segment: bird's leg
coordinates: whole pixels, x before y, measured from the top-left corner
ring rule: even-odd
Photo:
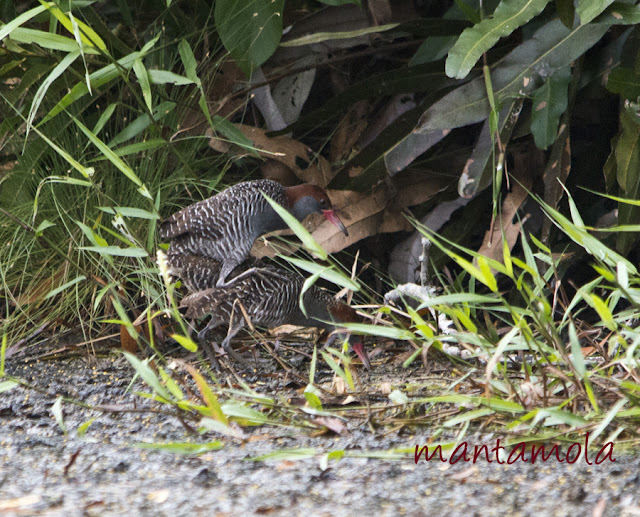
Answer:
[[[222,347],[226,353],[236,361],[243,365],[247,367],[252,367],[251,362],[244,357],[233,349],[231,345],[231,341],[237,334],[245,325],[243,318],[241,318],[231,325],[227,336],[222,343]]]
[[[206,338],[207,333],[218,326],[220,322],[216,318],[212,317],[207,324],[202,330],[198,332],[198,339],[202,345],[205,350],[205,352],[211,363],[217,370],[220,370],[220,364],[216,355],[216,351],[220,349],[215,341],[208,341]]]
[[[256,272],[257,268],[252,267],[228,281],[224,281],[227,275],[221,274],[215,287],[225,287],[229,286],[235,282],[247,276]]]

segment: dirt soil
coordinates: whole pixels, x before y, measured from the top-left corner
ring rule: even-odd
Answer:
[[[135,372],[122,355],[114,352],[34,361],[19,352],[8,359],[7,373],[31,384],[0,393],[0,515],[117,515],[192,516],[279,515],[330,516],[368,515],[567,516],[640,516],[640,457],[614,449],[615,462],[587,465],[583,460],[570,465],[554,461],[532,464],[465,463],[415,462],[413,452],[402,459],[346,458],[323,465],[319,454],[294,461],[290,458],[255,461],[251,458],[285,449],[314,448],[321,453],[337,450],[373,452],[424,445],[431,434],[430,428],[374,428],[360,421],[348,423],[349,433],[315,436],[298,428],[265,426],[244,429],[248,437],[239,441],[210,432],[195,436],[173,415],[162,413],[163,407],[134,393],[150,391],[139,380],[130,385]],[[419,364],[407,370],[394,364],[359,373],[363,384],[388,382],[397,386],[425,375]],[[170,442],[210,443],[220,439],[222,448],[188,456],[140,448],[139,443]],[[52,407],[59,394],[87,405],[62,404],[66,435],[52,416]],[[264,383],[266,394],[277,395],[287,384],[281,371],[277,380]],[[83,437],[78,436],[78,427],[94,418]],[[259,379],[246,378],[255,385]],[[47,344],[52,350],[61,345]],[[302,372],[309,366],[303,361]]]

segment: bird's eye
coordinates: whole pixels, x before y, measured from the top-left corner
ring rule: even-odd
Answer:
[[[324,199],[320,201],[320,205],[322,209],[327,209],[328,207],[328,202]]]

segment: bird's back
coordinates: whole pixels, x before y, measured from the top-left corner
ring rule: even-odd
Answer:
[[[186,207],[177,212],[162,222],[159,227],[159,235],[162,240],[171,240],[183,235],[190,235],[215,240],[221,239],[230,231],[237,233],[244,229],[242,222],[252,220],[264,207],[267,203],[261,193],[263,192],[282,204],[286,201],[284,194],[284,187],[278,183],[271,180],[256,180],[241,183],[226,189],[214,196]]]

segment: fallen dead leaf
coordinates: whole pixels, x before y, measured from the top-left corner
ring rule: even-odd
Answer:
[[[287,166],[303,182],[312,183],[324,187],[329,183],[335,174],[327,160],[299,141],[284,136],[270,137],[266,136],[266,130],[246,125],[236,124],[237,128],[250,140],[261,157],[276,160]],[[235,152],[239,157],[247,154],[246,150],[231,147],[227,140],[213,136],[207,132],[211,137],[209,144],[215,150],[221,152]]]

